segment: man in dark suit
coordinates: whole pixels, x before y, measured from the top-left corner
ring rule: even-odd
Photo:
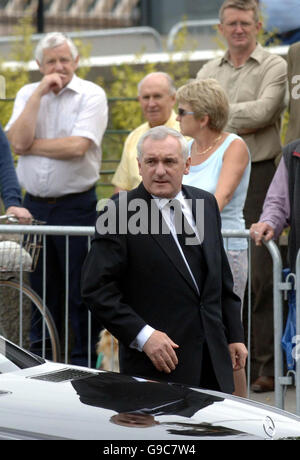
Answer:
[[[217,389],[230,393],[234,391],[232,370],[245,366],[247,351],[243,343],[244,338],[240,315],[240,300],[232,291],[232,277],[223,244],[218,206],[213,195],[193,187],[182,186],[182,177],[189,172],[190,161],[186,141],[180,133],[169,128],[160,126],[151,129],[140,139],[138,147],[138,161],[142,182],[137,188],[129,192],[123,192],[115,201],[111,200],[99,215],[96,226],[96,236],[83,268],[82,279],[82,296],[95,317],[120,341],[120,369],[122,373]],[[186,219],[182,229],[190,234],[185,239],[185,245],[181,246],[181,236],[177,226],[178,214]]]
[[[200,392],[181,384],[157,383],[157,382],[129,376],[120,376],[119,374],[111,372],[102,372],[97,375],[85,378],[71,381],[72,385],[79,396],[82,403],[92,406],[112,410],[122,414],[131,413],[149,415],[178,415],[186,417],[192,417],[197,411],[214,403],[224,401],[221,397]]]

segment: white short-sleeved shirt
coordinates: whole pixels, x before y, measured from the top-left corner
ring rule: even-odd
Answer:
[[[56,197],[67,194],[82,192],[91,188],[98,181],[101,162],[101,146],[102,138],[107,126],[108,114],[107,98],[103,89],[94,83],[81,79],[75,75],[70,83],[57,94],[50,92],[42,97],[36,127],[35,138],[39,139],[44,138],[52,139],[73,136],[81,136],[92,140],[91,146],[83,157],[70,160],[61,160],[30,155],[18,158],[17,173],[20,184],[28,192],[35,196],[48,197]],[[23,111],[28,100],[40,83],[27,84],[17,93],[11,118],[5,128],[7,132]]]

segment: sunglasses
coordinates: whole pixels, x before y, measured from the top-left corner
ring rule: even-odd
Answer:
[[[178,108],[178,115],[182,117],[186,115],[193,115],[194,113],[195,112],[189,111],[187,111],[181,108]]]

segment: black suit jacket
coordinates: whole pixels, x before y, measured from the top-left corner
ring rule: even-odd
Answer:
[[[142,184],[116,200],[116,213],[112,206],[111,214],[115,212],[117,221],[121,210],[120,202],[125,198],[133,206],[137,199],[147,203],[149,214],[148,231],[137,234],[123,233],[119,227],[116,233],[101,235],[97,232],[83,268],[82,285],[82,296],[92,312],[102,323],[120,342],[120,371],[130,375],[138,375],[194,385],[200,384],[203,329],[214,370],[220,389],[231,394],[234,390],[231,360],[228,349],[228,343],[243,342],[244,338],[240,315],[240,299],[232,292],[233,280],[223,245],[220,216],[216,200],[213,195],[198,188],[183,186],[183,191],[187,199],[192,200],[194,209],[197,199],[204,199],[204,229],[203,252],[207,266],[205,285],[199,295],[173,238],[171,234],[150,234],[150,223],[151,197]],[[130,345],[140,331],[147,324],[165,333],[180,347],[176,351],[179,363],[173,372],[166,374],[157,371],[145,353],[132,349]],[[127,223],[134,216],[131,210],[127,216]]]
[[[119,413],[129,412],[130,413],[135,412],[153,415],[178,415],[186,417],[192,417],[197,411],[214,403],[223,401],[223,398],[213,395],[196,391],[184,385],[176,384],[159,383],[147,381],[138,381],[128,375],[121,378],[117,374],[106,372],[98,375],[82,379],[70,381],[79,396],[82,403],[93,406],[113,410]]]

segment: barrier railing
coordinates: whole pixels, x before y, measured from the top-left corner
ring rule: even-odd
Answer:
[[[284,388],[286,384],[284,373],[284,367],[283,354],[281,345],[281,341],[283,333],[283,290],[286,288],[282,282],[282,260],[280,252],[274,241],[270,241],[265,244],[268,249],[273,261],[273,303],[274,325],[274,366],[275,388],[275,406],[284,409]],[[248,354],[248,368],[247,372],[248,378],[248,398],[250,393],[251,371],[250,372],[251,360],[251,290],[248,288]],[[222,233],[224,238],[233,237],[248,237],[248,241],[250,241],[249,230],[241,232],[237,231],[223,231]],[[250,245],[249,243],[248,260],[249,267],[248,270],[248,284],[251,285],[251,258]],[[225,240],[225,248],[226,246],[226,238]]]
[[[286,284],[282,282],[282,261],[280,252],[277,246],[272,240],[265,244],[269,251],[273,261],[273,281],[274,303],[274,352],[275,382],[275,405],[279,408],[284,409],[284,390],[287,384],[295,383],[296,387],[297,414],[300,415],[300,364],[298,359],[295,375],[295,382],[290,382],[284,374],[284,362],[281,342],[283,331],[283,292],[290,288]],[[71,236],[88,236],[89,242],[94,234],[94,227],[79,227],[71,226],[67,227],[42,225],[37,227],[29,225],[0,225],[0,234],[42,234],[44,237],[43,244],[45,244],[47,236],[52,235],[61,235],[66,237],[66,260],[68,262],[69,253],[68,238]],[[298,294],[300,291],[300,252],[299,250],[297,261],[296,291],[297,293],[297,336],[299,339],[300,329],[300,297]],[[68,327],[68,266],[66,261],[66,285],[65,301],[66,311],[65,315],[66,325],[65,348],[65,360],[67,363],[68,357],[68,336],[69,332]],[[245,238],[250,241],[249,230],[241,231],[231,231],[227,230],[222,232],[224,239],[225,249],[227,238]],[[248,289],[249,302],[248,323],[248,346],[249,354],[251,351],[250,341],[251,315],[251,296],[250,289]],[[44,263],[44,275],[43,273],[44,287],[43,298],[46,299],[46,290],[47,286],[46,275],[46,269]],[[251,271],[250,243],[249,246],[249,278]],[[250,355],[248,361],[248,380],[250,381]],[[89,323],[89,344],[91,335],[91,328]],[[90,355],[91,345],[89,345],[89,365],[90,363]],[[247,281],[251,284],[251,278]]]
[[[213,19],[195,20],[188,20],[179,22],[174,25],[169,32],[167,39],[167,48],[169,51],[173,51],[175,47],[176,38],[181,31],[186,30],[189,32],[197,32],[199,36],[198,49],[204,50],[217,48],[217,43],[213,43],[211,39],[212,37],[216,37],[216,27],[220,22],[218,18]],[[200,43],[202,38],[202,44]]]

